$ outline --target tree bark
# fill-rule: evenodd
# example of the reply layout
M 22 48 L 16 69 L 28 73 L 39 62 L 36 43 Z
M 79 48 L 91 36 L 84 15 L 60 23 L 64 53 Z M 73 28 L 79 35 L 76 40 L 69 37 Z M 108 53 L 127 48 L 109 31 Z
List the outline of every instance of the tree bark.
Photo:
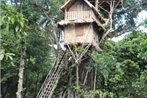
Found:
M 23 76 L 25 63 L 24 57 L 25 55 L 25 50 L 21 50 L 20 62 L 19 71 L 18 78 L 19 76 L 18 84 L 18 88 L 16 94 L 16 98 L 22 98 L 23 84 Z

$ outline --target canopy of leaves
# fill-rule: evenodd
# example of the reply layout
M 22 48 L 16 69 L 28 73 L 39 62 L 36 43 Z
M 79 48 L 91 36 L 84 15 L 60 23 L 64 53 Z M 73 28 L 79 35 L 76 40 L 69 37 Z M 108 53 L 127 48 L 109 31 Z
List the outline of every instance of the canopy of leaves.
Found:
M 147 76 L 146 78 L 147 70 L 147 62 L 146 57 L 147 48 L 146 50 L 147 42 L 146 44 L 147 35 L 146 33 L 136 32 L 133 33 L 129 35 L 123 40 L 117 43 L 114 43 L 110 41 L 106 41 L 105 45 L 105 49 L 107 46 L 107 48 L 103 53 L 99 53 L 95 52 L 92 54 L 93 60 L 97 63 L 98 69 L 98 77 L 101 76 L 100 79 L 97 80 L 98 85 L 100 85 L 101 86 L 97 89 L 99 90 L 103 92 L 103 91 L 107 91 L 113 94 L 113 96 L 111 97 L 109 95 L 109 98 L 145 98 L 147 96 L 145 92 L 147 92 L 147 88 L 146 90 L 147 84 Z M 104 98 L 108 98 L 108 96 L 106 97 L 101 97 Z M 104 80 L 102 81 L 100 83 L 100 80 Z

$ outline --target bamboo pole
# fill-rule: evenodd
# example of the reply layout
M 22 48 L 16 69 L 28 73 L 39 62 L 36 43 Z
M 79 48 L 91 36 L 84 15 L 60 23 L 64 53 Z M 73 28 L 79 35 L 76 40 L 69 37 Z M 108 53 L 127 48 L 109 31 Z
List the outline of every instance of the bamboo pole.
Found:
M 98 8 L 99 0 L 96 0 L 95 3 L 95 7 L 98 11 Z

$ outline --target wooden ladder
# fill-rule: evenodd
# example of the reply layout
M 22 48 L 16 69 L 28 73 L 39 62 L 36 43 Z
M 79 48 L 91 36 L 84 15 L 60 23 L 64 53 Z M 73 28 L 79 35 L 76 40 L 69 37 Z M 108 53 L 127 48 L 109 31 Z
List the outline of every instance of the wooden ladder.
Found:
M 63 68 L 63 66 L 62 61 L 64 57 L 64 55 L 63 55 L 59 62 L 52 67 L 47 76 L 39 92 L 40 93 L 38 93 L 36 98 L 51 98 L 52 95 L 57 85 L 61 75 Z

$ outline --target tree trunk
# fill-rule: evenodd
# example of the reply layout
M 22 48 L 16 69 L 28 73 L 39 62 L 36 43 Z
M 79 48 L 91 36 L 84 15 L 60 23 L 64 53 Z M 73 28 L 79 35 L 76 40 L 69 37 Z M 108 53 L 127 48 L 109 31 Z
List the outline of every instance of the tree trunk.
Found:
M 74 98 L 73 93 L 69 87 L 68 89 L 68 93 L 67 98 Z
M 18 78 L 19 76 L 18 84 L 18 88 L 16 94 L 16 98 L 22 98 L 23 84 L 23 80 L 24 66 L 25 63 L 24 58 L 25 54 L 25 50 L 21 50 L 20 62 L 19 71 Z

